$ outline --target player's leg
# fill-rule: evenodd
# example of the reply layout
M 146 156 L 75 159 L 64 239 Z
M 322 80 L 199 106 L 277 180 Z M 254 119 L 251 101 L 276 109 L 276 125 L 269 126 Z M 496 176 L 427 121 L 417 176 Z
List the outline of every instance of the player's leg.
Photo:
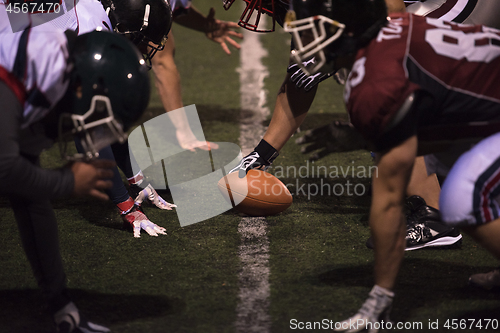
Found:
M 423 155 L 416 158 L 410 181 L 407 188 L 407 196 L 417 195 L 423 198 L 428 206 L 430 206 L 436 209 L 439 209 L 439 198 L 441 189 L 437 178 L 435 172 L 428 176 L 428 173 Z
M 13 196 L 9 197 L 13 209 L 20 234 L 23 247 L 30 264 L 37 283 L 49 304 L 49 308 L 53 314 L 71 300 L 66 293 L 66 277 L 63 268 L 62 260 L 59 247 L 57 222 L 49 200 L 43 200 L 43 195 L 41 195 L 41 199 L 37 201 L 28 200 L 24 198 Z
M 48 303 L 49 309 L 54 319 L 58 332 L 72 332 L 76 326 L 86 332 L 110 332 L 107 328 L 90 322 L 83 317 L 71 300 L 66 289 L 66 278 L 63 267 L 59 246 L 57 221 L 49 200 L 44 199 L 43 194 L 39 200 L 29 200 L 23 197 L 13 196 L 9 197 L 15 216 L 24 250 L 29 261 L 34 275 L 41 290 Z M 34 163 L 38 164 L 38 160 L 33 157 L 24 156 Z
M 442 218 L 447 225 L 461 227 L 498 259 L 500 260 L 500 213 L 500 152 L 498 148 L 500 144 L 500 132 L 483 140 L 459 158 L 451 170 L 444 183 L 440 199 Z M 488 289 L 495 287 L 500 287 L 500 273 L 497 269 L 490 276 L 489 280 L 478 279 L 476 284 Z M 470 279 L 473 283 L 474 275 Z

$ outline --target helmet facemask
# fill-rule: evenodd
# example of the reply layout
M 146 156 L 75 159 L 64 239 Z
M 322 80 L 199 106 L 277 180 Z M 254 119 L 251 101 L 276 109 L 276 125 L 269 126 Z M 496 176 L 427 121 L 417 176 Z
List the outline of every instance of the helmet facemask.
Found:
M 319 15 L 308 17 L 303 19 L 285 22 L 284 30 L 291 33 L 296 48 L 291 51 L 291 59 L 301 67 L 306 74 L 311 75 L 320 72 L 332 72 L 333 68 L 324 69 L 328 66 L 327 63 L 332 59 L 327 59 L 325 53 L 325 49 L 341 37 L 345 29 L 345 25 L 341 23 L 324 16 Z
M 244 0 L 246 6 L 239 20 L 238 24 L 242 27 L 248 30 L 255 32 L 263 32 L 261 33 L 273 32 L 275 29 L 276 22 L 275 11 L 275 0 Z M 272 29 L 259 29 L 259 25 L 262 14 L 267 14 L 272 17 Z M 223 6 L 227 11 L 231 6 L 235 0 L 223 0 Z M 267 6 L 263 3 L 264 1 L 267 2 Z
M 107 96 L 101 95 L 96 95 L 92 97 L 89 111 L 82 115 L 65 113 L 61 114 L 59 122 L 59 145 L 61 156 L 67 160 L 83 160 L 88 161 L 99 157 L 99 151 L 105 147 L 115 142 L 125 143 L 128 135 L 124 132 L 123 127 L 114 116 L 110 100 Z M 67 152 L 67 142 L 73 139 L 77 140 L 81 145 L 85 154 L 76 154 L 70 157 Z

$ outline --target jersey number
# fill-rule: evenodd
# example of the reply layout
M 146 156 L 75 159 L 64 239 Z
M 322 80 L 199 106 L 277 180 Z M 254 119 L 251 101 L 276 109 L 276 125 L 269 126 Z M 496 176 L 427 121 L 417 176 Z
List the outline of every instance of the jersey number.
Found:
M 483 62 L 488 63 L 500 55 L 500 36 L 493 32 L 474 32 L 468 33 L 458 30 L 452 30 L 451 26 L 443 22 L 433 19 L 428 18 L 427 22 L 439 28 L 435 29 L 426 30 L 425 39 L 437 54 L 445 56 L 457 60 L 465 59 L 471 62 Z
M 365 76 L 365 67 L 366 57 L 363 57 L 359 59 L 354 63 L 352 68 L 345 86 L 344 93 L 344 100 L 346 104 L 349 99 L 351 90 L 351 89 L 361 83 Z

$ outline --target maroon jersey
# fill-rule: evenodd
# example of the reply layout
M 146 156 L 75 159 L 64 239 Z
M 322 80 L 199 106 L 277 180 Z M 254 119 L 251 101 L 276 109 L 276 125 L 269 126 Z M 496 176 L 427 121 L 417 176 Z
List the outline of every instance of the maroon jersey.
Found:
M 412 93 L 417 92 L 417 96 L 425 96 L 425 103 L 415 103 L 417 115 L 413 123 L 420 129 L 433 126 L 444 128 L 473 123 L 500 121 L 500 31 L 488 27 L 459 25 L 430 18 L 406 14 L 392 14 L 388 25 L 381 30 L 378 35 L 369 45 L 358 52 L 354 66 L 347 82 L 344 97 L 353 124 L 368 140 L 377 142 L 387 131 L 389 124 L 397 128 L 400 115 L 396 116 L 406 100 Z

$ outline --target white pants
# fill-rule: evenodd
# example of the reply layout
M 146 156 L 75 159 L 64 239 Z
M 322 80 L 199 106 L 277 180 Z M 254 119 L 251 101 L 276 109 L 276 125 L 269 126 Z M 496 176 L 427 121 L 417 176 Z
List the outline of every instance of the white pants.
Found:
M 487 223 L 499 218 L 500 214 L 500 132 L 481 141 L 471 149 L 463 154 L 456 162 L 449 173 L 443 185 L 440 197 L 440 209 L 443 222 L 451 226 L 456 226 L 479 225 Z

